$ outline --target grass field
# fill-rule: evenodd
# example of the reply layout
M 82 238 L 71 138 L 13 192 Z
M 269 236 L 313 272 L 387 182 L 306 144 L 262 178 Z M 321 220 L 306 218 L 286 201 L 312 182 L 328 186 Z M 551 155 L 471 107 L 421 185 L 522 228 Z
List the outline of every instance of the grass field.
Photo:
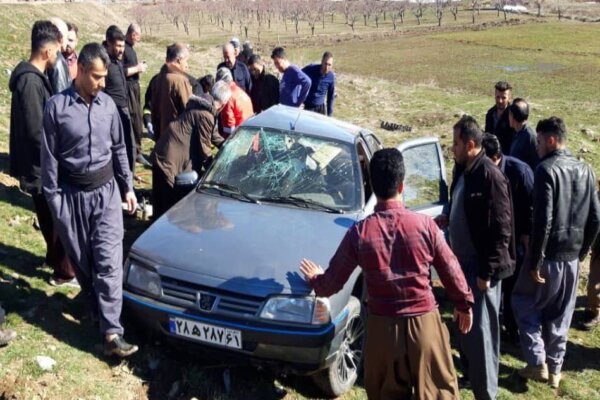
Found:
M 408 138 L 429 135 L 439 136 L 446 149 L 451 138 L 451 126 L 462 113 L 470 113 L 482 121 L 487 109 L 492 105 L 493 83 L 503 79 L 513 83 L 515 96 L 525 97 L 532 104 L 532 121 L 555 114 L 565 118 L 569 131 L 569 148 L 600 171 L 599 147 L 600 35 L 600 25 L 524 17 L 504 23 L 494 12 L 482 12 L 472 27 L 469 13 L 464 11 L 454 23 L 449 12 L 439 30 L 432 12 L 427 13 L 420 28 L 408 12 L 405 23 L 394 33 L 388 20 L 378 29 L 371 23 L 366 27 L 359 21 L 353 34 L 339 15 L 313 38 L 305 24 L 296 36 L 290 23 L 287 31 L 280 21 L 262 35 L 258 50 L 268 56 L 271 46 L 280 42 L 288 47 L 291 60 L 300 65 L 318 60 L 325 49 L 334 52 L 338 83 L 335 116 L 376 131 L 388 147 Z M 83 317 L 85 308 L 76 292 L 49 287 L 50 270 L 42 268 L 44 248 L 41 234 L 34 229 L 30 200 L 18 191 L 15 181 L 6 174 L 10 104 L 7 70 L 26 56 L 31 23 L 45 16 L 57 15 L 80 25 L 81 43 L 101 40 L 106 27 L 114 22 L 125 28 L 130 18 L 125 7 L 76 4 L 0 5 L 0 75 L 0 300 L 8 313 L 7 325 L 20 334 L 11 345 L 0 350 L 0 399 L 216 399 L 299 399 L 319 397 L 307 378 L 280 376 L 273 372 L 233 365 L 213 357 L 170 346 L 133 329 L 127 332 L 143 349 L 128 362 L 118 363 L 100 356 L 100 339 L 91 323 Z M 523 365 L 516 348 L 502 355 L 499 399 L 600 399 L 600 330 L 586 334 L 572 328 L 562 384 L 556 393 L 543 384 L 523 384 L 515 373 Z M 194 25 L 190 37 L 157 15 L 153 36 L 146 35 L 138 50 L 139 57 L 148 61 L 150 71 L 158 71 L 164 57 L 165 44 L 178 40 L 190 42 L 192 50 L 191 68 L 194 75 L 213 73 L 220 57 L 219 45 L 238 32 L 203 24 L 199 38 Z M 379 129 L 380 120 L 413 126 L 411 133 L 392 133 Z M 52 372 L 41 372 L 34 360 L 37 355 L 52 356 L 58 363 Z M 127 220 L 128 243 L 145 227 L 141 221 Z M 359 385 L 343 399 L 366 399 L 364 391 Z M 223 371 L 230 366 L 231 392 L 224 390 Z M 574 321 L 580 319 L 584 301 L 580 297 Z M 148 183 L 150 179 L 150 171 L 139 171 Z M 461 396 L 471 400 L 471 393 L 463 389 Z M 583 288 L 588 274 L 584 272 L 579 286 Z M 146 73 L 142 82 L 144 87 L 152 73 Z M 144 146 L 148 152 L 152 144 L 146 140 Z

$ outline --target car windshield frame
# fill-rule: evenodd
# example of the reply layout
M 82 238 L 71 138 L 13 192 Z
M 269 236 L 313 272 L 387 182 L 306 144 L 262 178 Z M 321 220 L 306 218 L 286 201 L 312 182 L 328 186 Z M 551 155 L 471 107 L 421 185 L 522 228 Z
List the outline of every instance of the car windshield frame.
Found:
M 358 165 L 358 155 L 354 143 L 303 132 L 266 127 L 250 126 L 241 126 L 223 145 L 209 169 L 205 173 L 196 189 L 198 191 L 208 189 L 201 183 L 211 181 L 233 186 L 238 190 L 259 202 L 266 202 L 305 209 L 337 213 L 359 212 L 364 206 L 362 176 Z M 282 169 L 287 173 L 291 170 L 301 169 L 291 180 L 290 185 L 302 186 L 307 185 L 319 186 L 320 192 L 304 193 L 306 203 L 299 202 L 298 193 L 286 187 L 271 188 L 269 193 L 258 193 L 253 190 L 256 186 L 243 185 L 243 181 L 253 178 L 258 183 L 263 178 L 267 184 L 269 177 L 261 178 L 257 171 L 267 174 L 269 163 L 283 165 Z M 263 146 L 266 159 L 262 161 L 252 160 L 250 166 L 232 180 L 231 176 L 233 167 L 222 167 L 223 162 L 232 164 L 243 159 L 247 162 L 254 149 L 250 146 L 244 155 L 244 150 L 248 143 L 237 144 L 239 140 L 247 141 L 249 136 L 255 138 L 258 133 L 258 147 Z M 277 136 L 280 142 L 266 143 L 273 148 L 275 143 L 280 146 L 290 146 L 276 149 L 265 147 L 265 135 Z M 301 151 L 305 161 L 294 159 Z M 277 150 L 281 151 L 277 156 L 281 159 L 274 159 L 273 154 Z M 340 163 L 338 168 L 331 164 L 333 159 Z M 268 188 L 262 188 L 258 191 L 267 192 Z M 213 193 L 225 195 L 214 189 Z M 340 180 L 337 184 L 328 181 Z M 290 201 L 281 201 L 288 196 Z M 237 152 L 230 156 L 228 151 Z M 230 146 L 238 146 L 242 152 L 237 149 Z M 302 176 L 298 181 L 292 180 Z M 316 150 L 309 145 L 317 146 Z M 232 158 L 226 161 L 224 157 Z M 228 172 L 230 176 L 223 176 Z M 293 151 L 293 146 L 297 146 Z

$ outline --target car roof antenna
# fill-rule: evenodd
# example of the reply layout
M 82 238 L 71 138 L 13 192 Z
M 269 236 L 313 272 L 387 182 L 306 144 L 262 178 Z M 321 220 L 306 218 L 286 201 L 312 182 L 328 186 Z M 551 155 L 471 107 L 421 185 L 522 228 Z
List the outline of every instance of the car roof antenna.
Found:
M 301 115 L 301 112 L 299 111 L 297 116 L 293 123 L 291 121 L 290 124 L 290 129 L 291 131 L 295 131 L 295 128 L 298 121 Z

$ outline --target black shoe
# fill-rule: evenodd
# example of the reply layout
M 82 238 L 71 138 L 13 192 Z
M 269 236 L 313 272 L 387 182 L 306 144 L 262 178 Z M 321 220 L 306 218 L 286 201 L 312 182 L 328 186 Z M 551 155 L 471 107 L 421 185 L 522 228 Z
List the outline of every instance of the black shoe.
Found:
M 115 355 L 122 357 L 127 357 L 138 351 L 138 346 L 127 343 L 121 335 L 119 335 L 109 342 L 105 342 L 104 351 L 105 356 Z
M 585 321 L 583 321 L 581 325 L 582 329 L 586 331 L 590 331 L 594 329 L 595 327 L 600 326 L 600 313 L 596 314 L 589 312 L 588 317 Z
M 138 154 L 136 158 L 137 163 L 138 163 L 146 167 L 152 167 L 152 165 L 142 154 Z
M 469 389 L 471 388 L 471 384 L 469 378 L 466 376 L 462 376 L 458 378 L 458 384 L 460 389 Z

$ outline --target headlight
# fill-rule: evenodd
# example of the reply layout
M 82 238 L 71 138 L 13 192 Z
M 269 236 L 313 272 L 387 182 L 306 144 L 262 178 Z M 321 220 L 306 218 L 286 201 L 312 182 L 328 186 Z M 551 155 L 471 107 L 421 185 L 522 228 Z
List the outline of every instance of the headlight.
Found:
M 273 297 L 268 300 L 260 314 L 260 318 L 272 320 L 320 325 L 325 324 L 330 322 L 330 311 L 329 300 L 325 298 L 303 297 Z
M 135 264 L 136 263 L 131 263 L 127 275 L 127 284 L 132 287 L 153 297 L 160 297 L 162 294 L 162 290 L 160 276 L 155 272 Z

